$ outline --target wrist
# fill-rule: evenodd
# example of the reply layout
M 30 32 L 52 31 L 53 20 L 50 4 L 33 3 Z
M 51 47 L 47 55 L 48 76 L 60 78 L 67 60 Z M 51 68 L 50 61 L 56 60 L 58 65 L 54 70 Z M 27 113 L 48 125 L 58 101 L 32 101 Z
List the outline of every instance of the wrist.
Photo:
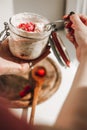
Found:
M 80 59 L 80 63 L 84 63 L 82 62 L 86 63 L 87 61 L 87 54 L 82 54 L 84 55 L 81 55 Z

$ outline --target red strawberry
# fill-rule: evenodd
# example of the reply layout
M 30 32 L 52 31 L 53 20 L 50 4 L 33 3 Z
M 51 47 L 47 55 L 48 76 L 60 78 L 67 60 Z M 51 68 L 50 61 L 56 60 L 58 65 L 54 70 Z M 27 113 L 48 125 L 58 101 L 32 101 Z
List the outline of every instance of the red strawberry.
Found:
M 24 91 L 20 91 L 19 95 L 20 97 L 24 97 L 26 95 Z
M 18 29 L 19 28 L 26 31 L 30 32 L 34 32 L 35 30 L 35 24 L 31 22 L 27 23 L 22 23 L 18 25 Z
M 36 73 L 36 75 L 42 77 L 46 75 L 46 71 L 44 67 L 40 67 L 40 69 L 39 67 Z

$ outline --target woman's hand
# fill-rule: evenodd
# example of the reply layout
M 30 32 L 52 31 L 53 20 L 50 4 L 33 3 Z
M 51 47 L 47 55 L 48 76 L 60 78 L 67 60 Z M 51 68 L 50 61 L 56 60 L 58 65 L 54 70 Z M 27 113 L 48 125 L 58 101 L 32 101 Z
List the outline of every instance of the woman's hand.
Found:
M 23 75 L 29 72 L 30 70 L 30 62 L 32 66 L 39 62 L 40 61 L 47 56 L 50 52 L 50 48 L 48 45 L 47 47 L 41 56 L 34 60 L 30 61 L 26 61 L 13 56 L 9 50 L 8 43 L 9 42 L 7 38 L 3 43 L 0 44 L 0 75 L 1 75 L 5 74 L 3 75 L 12 74 L 19 75 Z
M 25 74 L 28 70 L 29 72 L 29 64 L 26 62 L 15 57 L 10 53 L 8 45 L 8 40 L 5 40 L 4 42 L 0 44 L 0 75 L 7 74 L 17 74 L 15 75 Z
M 72 25 L 71 26 L 74 31 L 74 33 L 75 41 L 74 39 L 72 35 L 68 32 L 67 35 L 68 39 L 74 44 L 76 44 L 73 42 L 76 42 L 78 45 L 76 49 L 77 59 L 80 61 L 82 61 L 83 57 L 84 59 L 86 55 L 87 58 L 87 17 L 86 17 L 82 15 L 80 15 L 74 14 L 70 16 L 70 20 L 72 23 Z

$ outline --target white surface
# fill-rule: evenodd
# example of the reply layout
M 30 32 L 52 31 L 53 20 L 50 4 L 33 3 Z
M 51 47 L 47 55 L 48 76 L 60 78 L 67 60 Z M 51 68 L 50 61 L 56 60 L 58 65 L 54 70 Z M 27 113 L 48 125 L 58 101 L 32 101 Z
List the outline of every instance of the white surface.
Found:
M 66 98 L 68 93 L 69 93 L 69 91 L 71 87 L 72 82 L 77 68 L 78 63 L 76 59 L 75 58 L 75 50 L 72 44 L 67 40 L 65 36 L 65 32 L 64 31 L 60 31 L 59 33 L 62 38 L 63 42 L 64 40 L 64 44 L 65 44 L 70 56 L 71 62 L 71 64 L 70 68 L 64 68 L 60 66 L 52 52 L 49 56 L 50 57 L 56 62 L 57 62 L 57 63 L 61 70 L 62 76 L 62 81 L 58 90 L 53 96 L 43 103 L 37 106 L 36 108 L 35 119 L 35 123 L 50 125 L 53 125 L 54 124 L 57 117 Z M 12 109 L 12 112 L 17 116 L 20 118 L 22 113 L 22 109 Z M 29 122 L 30 112 L 31 112 L 31 108 L 28 109 L 27 121 Z

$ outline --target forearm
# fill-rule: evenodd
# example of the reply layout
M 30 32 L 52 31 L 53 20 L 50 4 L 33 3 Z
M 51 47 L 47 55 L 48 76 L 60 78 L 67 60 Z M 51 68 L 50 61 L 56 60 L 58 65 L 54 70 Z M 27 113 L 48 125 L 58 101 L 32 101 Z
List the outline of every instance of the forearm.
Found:
M 87 58 L 83 58 L 83 59 L 80 64 L 77 70 L 73 83 L 71 88 L 73 89 L 76 88 L 83 87 L 87 87 Z
M 59 115 L 55 125 L 57 128 L 57 126 L 60 127 L 58 126 L 65 128 L 72 128 L 76 129 L 75 128 L 80 130 L 80 128 L 83 129 L 85 127 L 87 127 L 86 125 L 87 121 L 87 102 L 86 104 L 87 98 L 87 60 L 85 59 L 83 59 L 79 66 L 74 80 L 72 86 L 71 90 L 67 98 Z

